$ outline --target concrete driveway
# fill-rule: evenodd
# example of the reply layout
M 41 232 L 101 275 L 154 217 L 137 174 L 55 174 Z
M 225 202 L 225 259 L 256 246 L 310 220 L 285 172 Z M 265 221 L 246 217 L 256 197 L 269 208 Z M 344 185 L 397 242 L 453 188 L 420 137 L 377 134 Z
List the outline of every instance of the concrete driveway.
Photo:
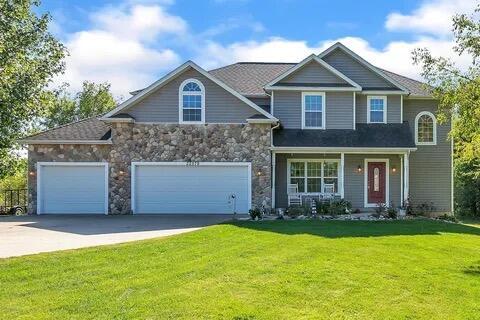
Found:
M 232 215 L 143 215 L 115 216 L 63 215 L 43 215 L 39 216 L 24 216 L 0 217 L 0 258 L 78 248 L 118 243 L 166 236 L 183 233 L 199 229 L 206 226 L 216 224 L 231 219 Z

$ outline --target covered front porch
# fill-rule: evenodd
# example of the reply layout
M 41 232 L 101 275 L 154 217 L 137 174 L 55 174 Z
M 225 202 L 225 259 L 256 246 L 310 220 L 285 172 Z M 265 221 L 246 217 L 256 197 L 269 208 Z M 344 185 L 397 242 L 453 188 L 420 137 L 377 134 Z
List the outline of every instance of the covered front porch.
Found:
M 352 203 L 352 210 L 370 211 L 380 203 L 390 206 L 400 207 L 409 196 L 409 160 L 410 150 L 378 150 L 374 149 L 366 150 L 347 150 L 343 149 L 331 150 L 288 148 L 272 148 L 272 155 L 272 181 L 272 204 L 274 208 L 286 208 L 293 204 L 303 204 L 311 199 L 344 199 Z

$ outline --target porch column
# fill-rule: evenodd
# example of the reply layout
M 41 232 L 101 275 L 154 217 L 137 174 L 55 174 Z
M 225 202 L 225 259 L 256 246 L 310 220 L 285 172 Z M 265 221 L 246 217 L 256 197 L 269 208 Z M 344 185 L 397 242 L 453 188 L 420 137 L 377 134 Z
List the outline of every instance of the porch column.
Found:
M 340 164 L 340 193 L 342 200 L 344 197 L 344 179 L 345 155 L 344 153 L 341 153 Z
M 404 178 L 403 195 L 403 199 L 405 202 L 408 201 L 409 195 L 409 152 L 405 153 L 404 156 L 403 164 L 404 170 Z
M 274 208 L 275 208 L 275 196 L 276 190 L 275 192 L 276 174 L 276 155 L 274 151 L 272 151 L 272 170 L 271 177 L 272 185 L 271 189 L 272 193 L 271 198 L 271 207 Z

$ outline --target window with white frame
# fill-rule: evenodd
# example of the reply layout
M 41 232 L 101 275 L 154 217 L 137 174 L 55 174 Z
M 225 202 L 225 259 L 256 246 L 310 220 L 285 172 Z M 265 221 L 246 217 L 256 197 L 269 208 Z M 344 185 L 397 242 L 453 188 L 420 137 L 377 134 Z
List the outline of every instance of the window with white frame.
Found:
M 367 96 L 367 123 L 387 123 L 387 96 Z
M 302 128 L 315 129 L 325 129 L 325 93 L 321 92 L 302 92 Z
M 293 160 L 289 162 L 288 170 L 289 184 L 296 184 L 298 187 L 298 192 L 303 193 L 323 193 L 328 192 L 339 193 L 338 185 L 339 177 L 339 164 L 338 160 Z
M 203 84 L 199 81 L 195 79 L 187 79 L 180 85 L 179 92 L 179 115 L 180 117 L 179 122 L 184 123 L 205 123 L 205 90 Z
M 429 112 L 425 111 L 420 113 L 416 116 L 415 123 L 415 136 L 416 144 L 421 145 L 436 145 L 436 119 L 434 115 Z

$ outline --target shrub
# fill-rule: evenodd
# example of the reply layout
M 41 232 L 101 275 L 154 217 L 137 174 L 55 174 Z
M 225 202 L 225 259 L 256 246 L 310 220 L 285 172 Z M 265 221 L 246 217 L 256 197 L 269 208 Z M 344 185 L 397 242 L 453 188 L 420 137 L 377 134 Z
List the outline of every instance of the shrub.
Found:
M 293 218 L 297 217 L 301 215 L 305 215 L 306 213 L 306 208 L 303 206 L 296 205 L 294 206 L 290 206 L 287 210 L 287 215 Z
M 416 206 L 415 210 L 413 210 L 413 214 L 417 216 L 427 216 L 432 213 L 435 209 L 433 202 L 423 202 L 425 203 L 421 203 Z
M 374 216 L 378 218 L 379 217 L 384 216 L 387 210 L 387 209 L 386 205 L 383 203 L 377 203 L 376 207 L 375 208 L 375 212 Z
M 262 214 L 260 210 L 261 209 L 255 208 L 249 210 L 249 214 L 252 220 L 256 220 L 258 217 L 259 221 L 262 217 Z
M 332 215 L 340 215 L 349 213 L 352 207 L 351 203 L 348 201 L 343 199 L 339 199 L 337 200 L 332 200 L 329 205 L 329 213 Z
M 388 206 L 388 208 L 386 212 L 388 217 L 392 219 L 396 219 L 397 217 L 397 210 L 394 206 L 392 202 L 389 208 Z
M 438 215 L 437 219 L 447 221 L 454 222 L 458 222 L 458 220 L 455 216 L 446 214 L 444 214 L 439 216 Z

